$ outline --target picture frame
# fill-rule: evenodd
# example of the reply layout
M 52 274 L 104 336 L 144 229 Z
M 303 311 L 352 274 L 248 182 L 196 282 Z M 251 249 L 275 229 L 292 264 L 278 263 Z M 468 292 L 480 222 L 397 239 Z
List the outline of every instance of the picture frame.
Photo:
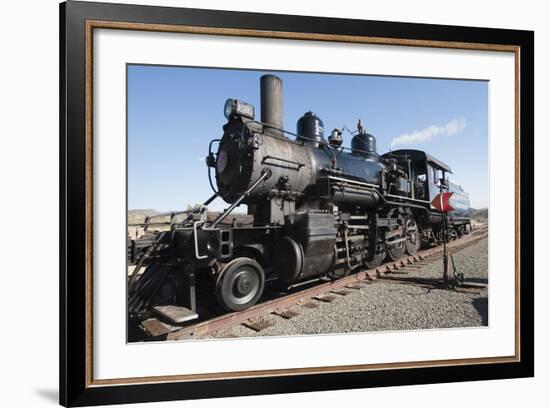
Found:
M 282 15 L 70 1 L 60 4 L 60 333 L 60 403 L 65 406 L 79 406 L 313 391 L 527 377 L 534 376 L 534 87 L 534 32 L 527 31 Z M 128 376 L 124 378 L 98 379 L 94 377 L 94 355 L 98 346 L 94 342 L 94 251 L 94 166 L 98 166 L 93 143 L 94 82 L 93 78 L 94 32 L 101 29 L 142 32 L 221 36 L 229 40 L 233 38 L 254 38 L 337 43 L 343 47 L 350 44 L 371 44 L 390 47 L 408 47 L 412 50 L 425 49 L 473 50 L 514 53 L 515 65 L 515 141 L 514 182 L 515 276 L 514 304 L 515 316 L 515 351 L 513 355 L 461 359 L 413 361 L 373 364 L 336 365 L 176 375 Z

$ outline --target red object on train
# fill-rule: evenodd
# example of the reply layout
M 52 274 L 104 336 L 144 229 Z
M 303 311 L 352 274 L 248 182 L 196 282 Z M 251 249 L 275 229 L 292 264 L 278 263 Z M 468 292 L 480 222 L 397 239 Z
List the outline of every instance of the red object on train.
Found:
M 450 199 L 453 194 L 453 192 L 443 192 L 445 193 L 441 193 L 437 194 L 431 202 L 431 205 L 436 208 L 436 209 L 445 213 L 455 210 L 454 209 L 449 203 Z

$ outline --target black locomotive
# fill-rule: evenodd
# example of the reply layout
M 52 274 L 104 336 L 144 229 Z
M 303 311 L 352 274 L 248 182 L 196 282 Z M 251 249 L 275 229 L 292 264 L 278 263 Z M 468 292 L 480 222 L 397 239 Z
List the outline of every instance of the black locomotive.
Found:
M 316 279 L 337 279 L 360 269 L 378 266 L 387 258 L 397 260 L 406 253 L 412 255 L 423 245 L 438 244 L 442 235 L 442 214 L 429 203 L 439 191 L 454 191 L 452 203 L 455 210 L 449 217 L 448 231 L 453 237 L 468 233 L 470 211 L 468 196 L 459 186 L 448 181 L 447 174 L 452 172 L 446 164 L 420 150 L 398 150 L 379 155 L 376 150 L 376 140 L 359 121 L 349 149 L 342 147 L 342 130 L 334 129 L 325 140 L 323 120 L 310 111 L 298 120 L 296 134 L 283 130 L 282 81 L 276 76 L 266 75 L 261 78 L 261 121 L 255 120 L 254 106 L 230 98 L 225 105 L 226 122 L 222 138 L 211 142 L 207 162 L 211 186 L 216 192 L 205 204 L 180 222 L 170 222 L 170 230 L 130 241 L 130 251 L 138 269 L 147 266 L 140 280 L 135 272 L 129 282 L 129 312 L 139 312 L 154 304 L 154 294 L 166 277 L 172 278 L 175 304 L 196 310 L 195 286 L 215 293 L 218 302 L 225 310 L 238 311 L 254 305 L 260 298 L 267 284 L 287 288 Z M 246 204 L 254 222 L 246 225 L 228 221 L 234 209 L 241 204 Z M 207 217 L 207 205 L 218 195 L 231 205 L 214 219 Z M 215 183 L 210 174 L 215 172 Z M 212 148 L 217 143 L 217 153 Z

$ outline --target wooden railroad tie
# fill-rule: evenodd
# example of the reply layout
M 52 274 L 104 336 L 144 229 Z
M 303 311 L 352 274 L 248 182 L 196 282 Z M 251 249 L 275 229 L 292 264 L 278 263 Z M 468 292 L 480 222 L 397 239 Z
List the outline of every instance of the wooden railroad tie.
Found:
M 274 314 L 288 320 L 289 319 L 293 318 L 299 315 L 300 313 L 297 311 L 289 309 L 277 309 L 272 313 Z
M 307 301 L 300 304 L 298 304 L 302 307 L 306 308 L 311 309 L 319 307 L 319 304 L 313 301 Z
M 257 332 L 259 332 L 267 328 L 271 327 L 275 325 L 275 322 L 262 317 L 263 318 L 253 319 L 249 319 L 241 324 Z
M 351 290 L 343 289 L 335 289 L 337 290 L 333 290 L 330 292 L 338 295 L 345 296 L 346 296 L 353 292 Z
M 318 295 L 313 297 L 313 299 L 323 302 L 329 303 L 332 302 L 337 299 L 337 297 L 333 295 L 327 294 L 323 295 Z
M 155 318 L 151 318 L 141 322 L 141 325 L 145 328 L 148 333 L 154 337 L 162 336 L 172 331 L 172 329 Z

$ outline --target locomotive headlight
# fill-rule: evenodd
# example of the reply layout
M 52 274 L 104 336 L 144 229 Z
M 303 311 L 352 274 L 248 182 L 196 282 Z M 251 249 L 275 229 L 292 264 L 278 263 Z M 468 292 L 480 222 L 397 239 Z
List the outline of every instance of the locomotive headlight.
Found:
M 225 104 L 224 109 L 224 114 L 227 119 L 229 119 L 235 115 L 245 117 L 249 119 L 254 119 L 254 106 L 250 104 L 234 99 L 228 99 Z
M 233 99 L 227 99 L 225 103 L 224 110 L 224 116 L 227 118 L 225 119 L 230 119 L 233 113 L 233 109 L 234 101 Z

